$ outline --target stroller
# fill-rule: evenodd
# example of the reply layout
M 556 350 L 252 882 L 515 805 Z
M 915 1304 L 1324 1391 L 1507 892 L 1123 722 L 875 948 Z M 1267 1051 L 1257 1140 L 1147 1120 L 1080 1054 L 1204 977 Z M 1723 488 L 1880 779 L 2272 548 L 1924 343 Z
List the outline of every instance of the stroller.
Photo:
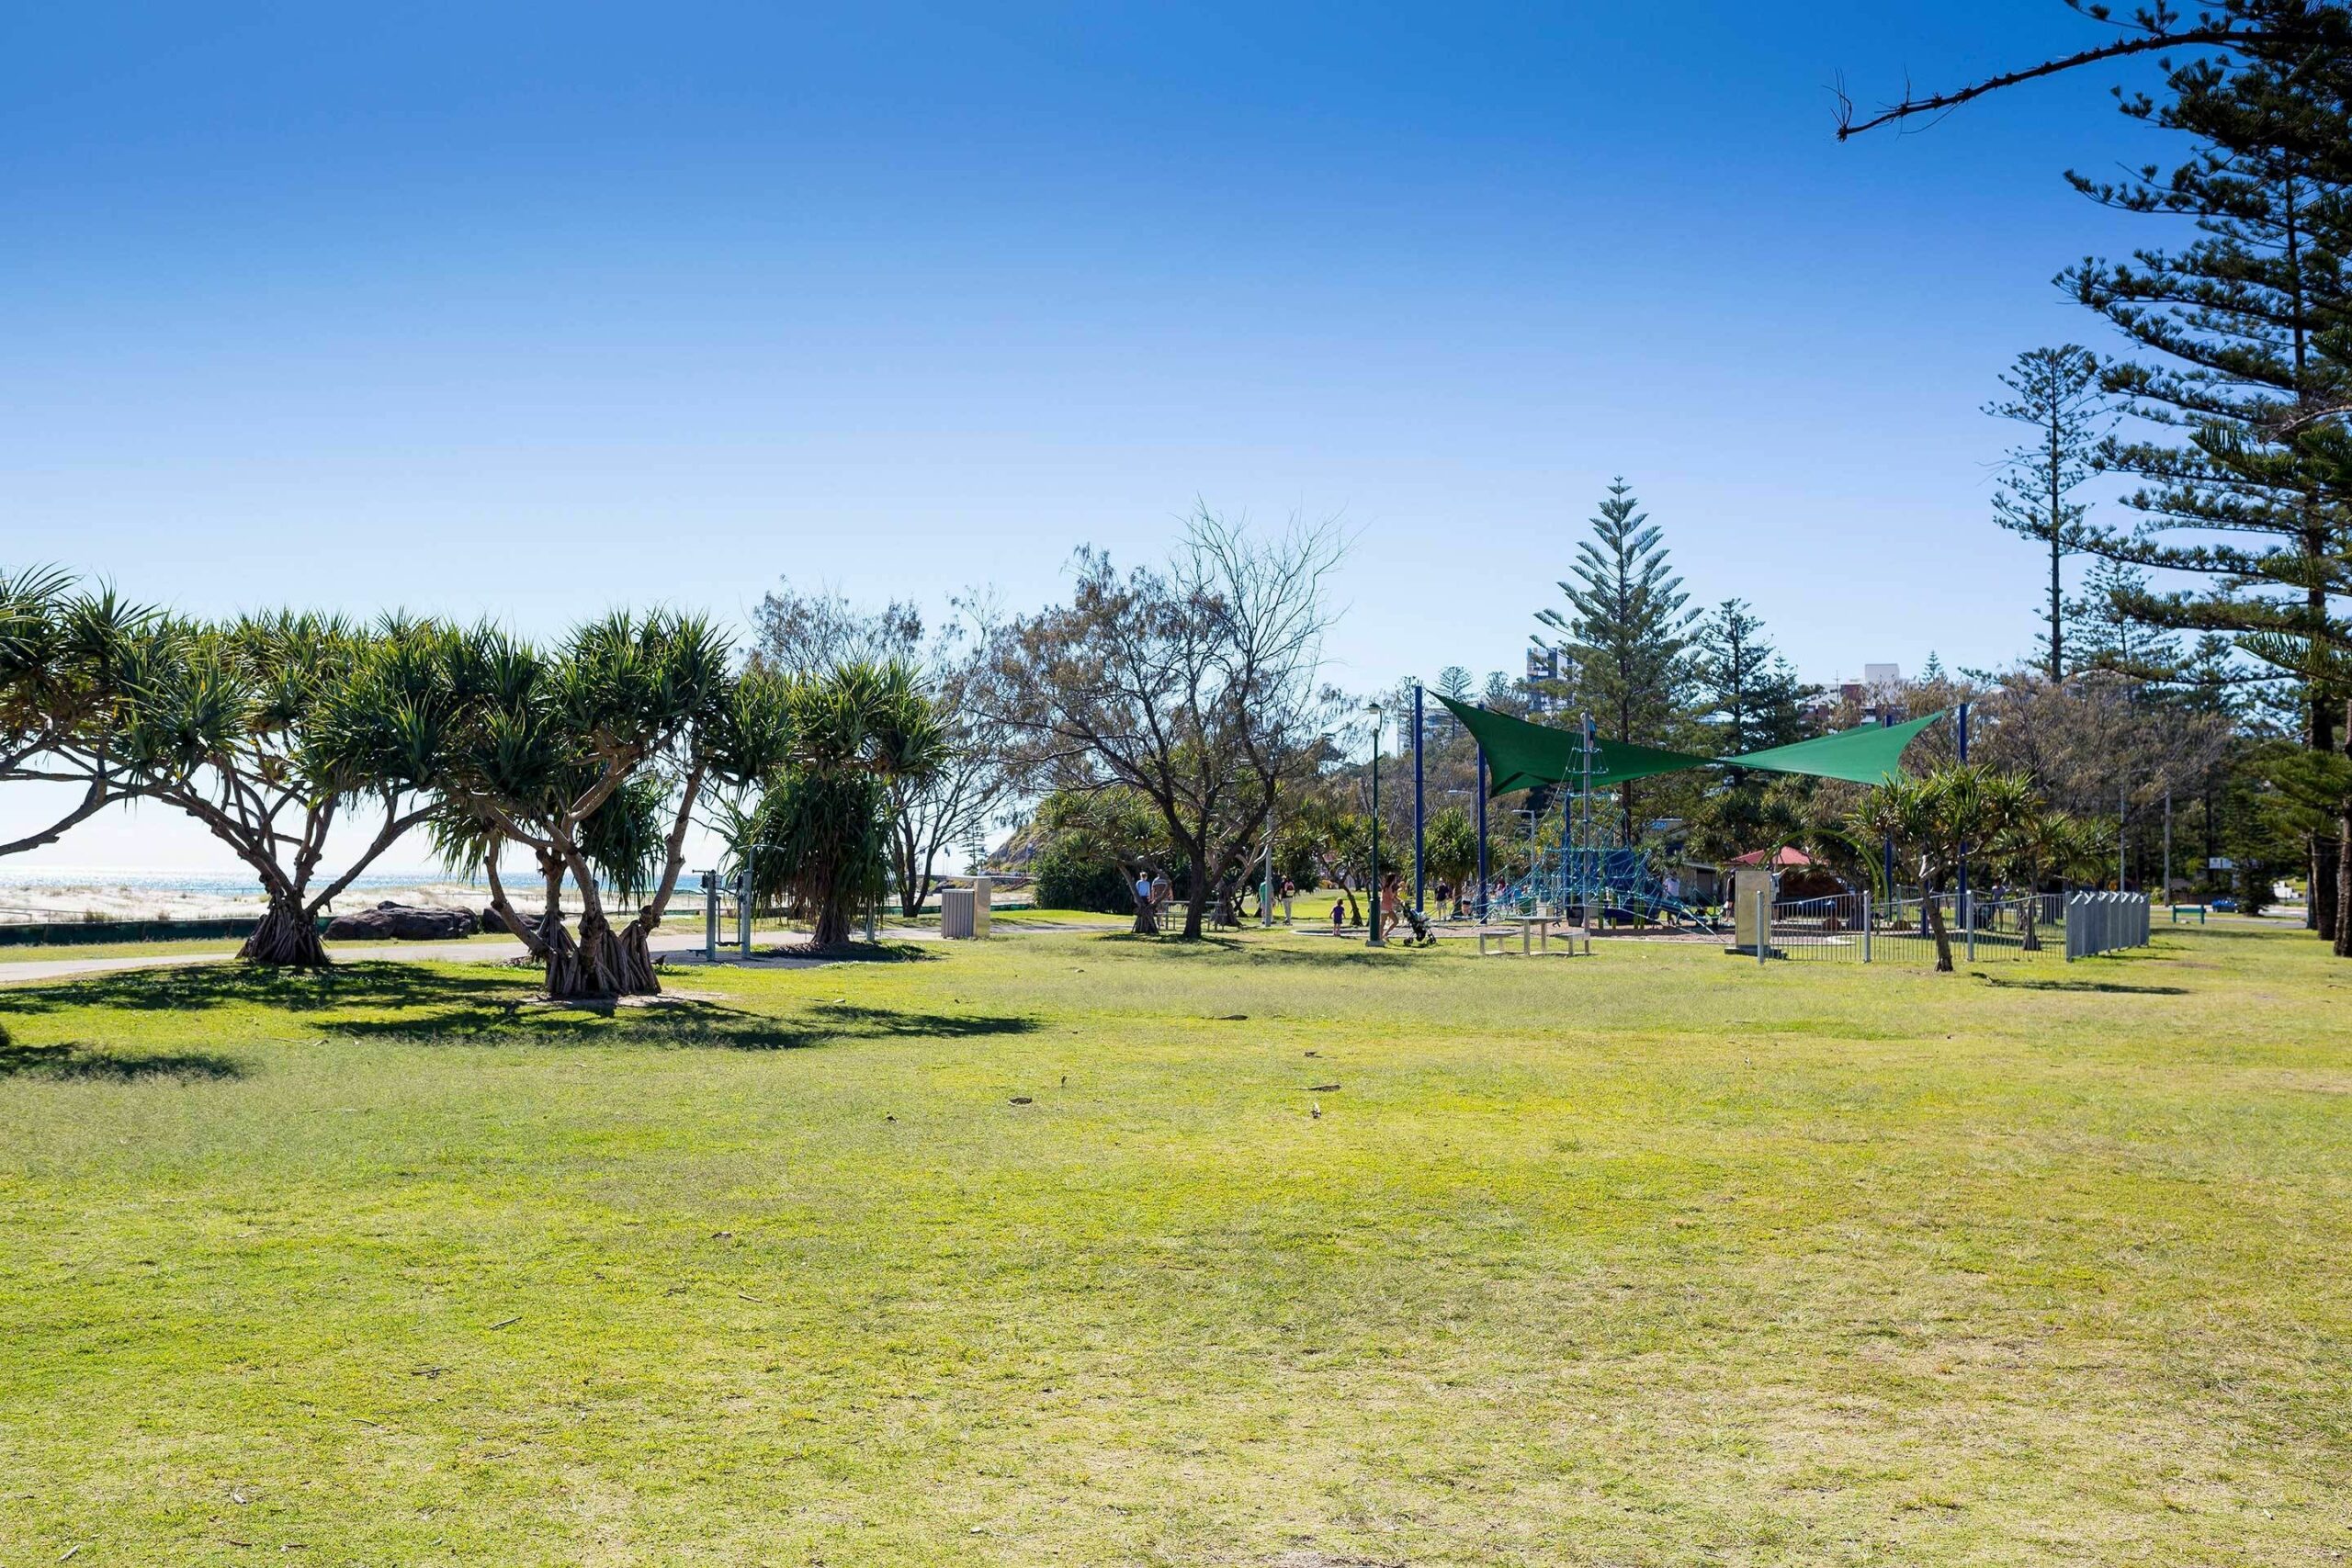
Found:
M 1399 900 L 1398 913 L 1412 933 L 1402 945 L 1433 945 L 1437 940 L 1429 921 L 1423 912 L 1408 902 Z

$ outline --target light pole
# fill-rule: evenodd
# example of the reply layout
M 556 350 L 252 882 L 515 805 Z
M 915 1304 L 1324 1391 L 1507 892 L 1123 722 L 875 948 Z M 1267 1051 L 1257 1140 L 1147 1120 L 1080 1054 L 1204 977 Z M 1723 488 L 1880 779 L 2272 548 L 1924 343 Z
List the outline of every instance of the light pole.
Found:
M 1380 701 L 1374 700 L 1367 705 L 1372 721 L 1371 788 L 1371 865 L 1369 879 L 1372 884 L 1370 903 L 1368 947 L 1385 947 L 1381 914 L 1380 811 L 1379 803 L 1379 746 L 1383 708 Z
M 1424 734 L 1423 689 L 1417 682 L 1413 688 L 1411 713 L 1413 730 L 1413 866 L 1412 906 L 1416 911 L 1425 911 L 1425 873 Z

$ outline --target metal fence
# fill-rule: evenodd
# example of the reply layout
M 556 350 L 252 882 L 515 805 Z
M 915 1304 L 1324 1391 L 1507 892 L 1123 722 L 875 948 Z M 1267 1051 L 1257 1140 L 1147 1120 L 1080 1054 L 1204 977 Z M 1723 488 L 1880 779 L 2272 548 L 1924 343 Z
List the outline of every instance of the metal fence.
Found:
M 1770 909 L 1769 957 L 1805 962 L 1843 962 L 1926 964 L 1935 962 L 1936 946 L 1928 900 L 1917 896 L 1883 899 L 1864 892 L 1774 903 Z M 1940 919 L 1955 961 L 1975 962 L 2018 956 L 2056 944 L 2064 923 L 2065 903 L 2060 895 L 2007 895 L 1985 897 L 1948 893 L 1934 896 L 1933 911 Z
M 2089 893 L 2075 895 L 2066 901 L 2066 958 L 2071 961 L 2128 947 L 2145 946 L 2151 940 L 2151 903 L 2145 894 Z

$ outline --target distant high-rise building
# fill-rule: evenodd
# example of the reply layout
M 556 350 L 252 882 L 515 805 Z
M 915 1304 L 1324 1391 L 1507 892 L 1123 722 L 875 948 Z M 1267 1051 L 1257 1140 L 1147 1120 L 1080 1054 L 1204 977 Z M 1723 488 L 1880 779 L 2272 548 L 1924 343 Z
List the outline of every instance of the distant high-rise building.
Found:
M 1890 716 L 1901 717 L 1904 706 L 1904 683 L 1898 663 L 1864 663 L 1861 680 L 1840 682 L 1840 699 L 1859 711 L 1868 721 L 1883 722 Z
M 1555 648 L 1550 649 L 1532 646 L 1527 649 L 1523 684 L 1528 699 L 1531 716 L 1547 713 L 1559 704 L 1559 697 L 1546 683 L 1560 680 L 1560 651 Z

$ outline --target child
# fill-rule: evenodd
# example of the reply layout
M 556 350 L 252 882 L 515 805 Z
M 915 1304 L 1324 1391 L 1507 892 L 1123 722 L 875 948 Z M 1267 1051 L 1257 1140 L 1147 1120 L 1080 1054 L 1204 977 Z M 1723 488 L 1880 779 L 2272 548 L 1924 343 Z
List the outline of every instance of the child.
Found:
M 1344 899 L 1335 899 L 1330 914 L 1333 933 L 1336 937 L 1340 934 L 1343 927 L 1345 911 Z

